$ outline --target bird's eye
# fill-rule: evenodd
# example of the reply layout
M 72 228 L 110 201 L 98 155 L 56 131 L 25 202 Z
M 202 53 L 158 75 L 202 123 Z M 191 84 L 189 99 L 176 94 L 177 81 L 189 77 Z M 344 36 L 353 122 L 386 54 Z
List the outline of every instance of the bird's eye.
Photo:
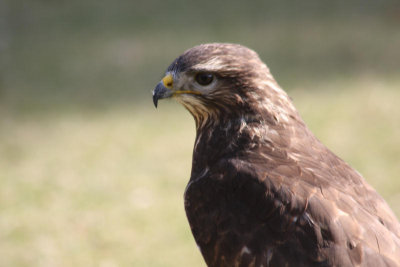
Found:
M 196 82 L 201 85 L 204 86 L 209 85 L 214 79 L 214 75 L 209 73 L 198 73 L 195 77 Z

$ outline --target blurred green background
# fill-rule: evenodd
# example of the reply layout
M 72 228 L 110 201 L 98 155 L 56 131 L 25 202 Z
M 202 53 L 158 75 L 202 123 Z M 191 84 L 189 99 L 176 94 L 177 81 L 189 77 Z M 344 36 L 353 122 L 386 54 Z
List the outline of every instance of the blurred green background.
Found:
M 194 140 L 194 123 L 188 112 L 172 101 L 162 101 L 156 111 L 151 100 L 151 91 L 171 61 L 185 50 L 197 44 L 209 42 L 231 42 L 244 44 L 256 50 L 267 64 L 280 84 L 292 97 L 306 122 L 319 139 L 358 170 L 386 199 L 399 217 L 400 209 L 400 1 L 320 1 L 178 1 L 44 0 L 26 1 L 0 0 L 0 266 L 205 266 L 187 225 L 183 204 L 183 193 L 190 174 L 192 145 Z

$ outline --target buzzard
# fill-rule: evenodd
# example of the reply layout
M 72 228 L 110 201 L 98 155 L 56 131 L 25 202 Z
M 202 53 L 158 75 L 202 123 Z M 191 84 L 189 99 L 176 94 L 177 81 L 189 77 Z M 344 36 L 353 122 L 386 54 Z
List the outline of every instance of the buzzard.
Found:
M 268 69 L 255 52 L 241 45 L 212 43 L 200 45 L 186 51 L 169 66 L 164 77 L 153 91 L 153 100 L 156 107 L 159 99 L 173 97 L 194 116 L 196 129 L 191 176 L 184 195 L 184 205 L 194 238 L 208 266 L 400 266 L 400 224 L 382 197 L 365 181 L 361 175 L 323 145 L 308 129 L 288 96 L 279 86 Z

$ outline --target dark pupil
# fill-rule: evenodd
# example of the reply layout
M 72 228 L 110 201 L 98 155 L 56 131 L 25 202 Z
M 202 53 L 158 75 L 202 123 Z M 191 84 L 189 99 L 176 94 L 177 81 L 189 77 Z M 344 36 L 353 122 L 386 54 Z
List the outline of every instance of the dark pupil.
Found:
M 212 74 L 204 73 L 200 73 L 196 75 L 196 81 L 201 85 L 206 85 L 210 84 L 213 80 L 213 76 Z

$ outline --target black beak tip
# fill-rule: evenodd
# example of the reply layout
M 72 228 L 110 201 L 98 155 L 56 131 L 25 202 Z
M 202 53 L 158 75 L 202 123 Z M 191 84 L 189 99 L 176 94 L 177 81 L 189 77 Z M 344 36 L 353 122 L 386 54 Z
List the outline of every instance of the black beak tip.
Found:
M 161 81 L 160 83 L 158 83 L 156 87 L 153 91 L 153 102 L 155 107 L 157 108 L 158 102 L 158 100 L 170 97 L 172 96 L 172 94 L 171 90 L 165 87 Z
M 157 108 L 158 102 L 158 98 L 156 94 L 153 94 L 153 101 L 155 108 Z

